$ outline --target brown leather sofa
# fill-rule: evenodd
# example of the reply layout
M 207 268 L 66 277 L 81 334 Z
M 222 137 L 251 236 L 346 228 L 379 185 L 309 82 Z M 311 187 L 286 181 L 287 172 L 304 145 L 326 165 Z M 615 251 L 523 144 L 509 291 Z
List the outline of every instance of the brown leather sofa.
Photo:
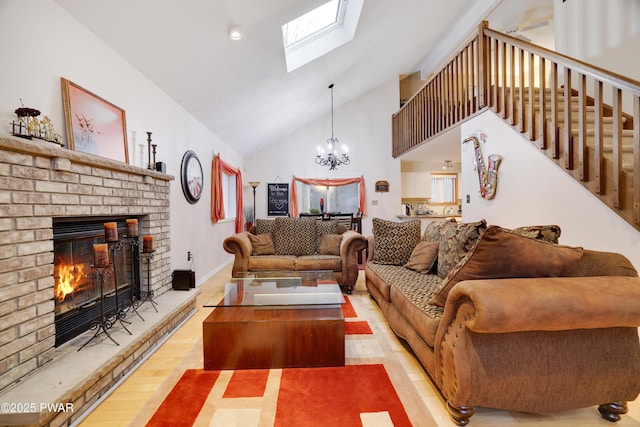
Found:
M 374 218 L 374 236 L 369 237 L 369 258 L 365 269 L 367 290 L 379 306 L 396 334 L 407 342 L 445 400 L 452 419 L 457 425 L 466 425 L 477 406 L 536 413 L 543 413 L 598 405 L 601 417 L 616 422 L 627 410 L 626 402 L 636 399 L 640 391 L 640 343 L 637 335 L 640 322 L 640 279 L 633 265 L 623 255 L 568 247 L 554 243 L 561 232 L 558 227 L 527 227 L 518 231 L 486 226 L 484 222 L 461 224 L 441 222 L 430 225 L 421 237 L 419 224 L 412 224 L 413 230 L 406 233 L 396 230 L 407 225 L 392 225 Z M 427 262 L 416 262 L 418 243 L 437 253 L 433 267 Z M 394 260 L 388 257 L 391 246 L 396 254 L 404 246 L 405 260 Z M 443 278 L 436 271 L 442 267 L 446 271 Z
M 314 218 L 279 218 L 272 220 L 258 219 L 250 231 L 235 234 L 225 239 L 223 243 L 224 250 L 235 255 L 232 274 L 236 278 L 239 272 L 278 270 L 296 271 L 329 270 L 333 272 L 337 282 L 347 293 L 351 293 L 358 277 L 358 269 L 357 254 L 366 247 L 367 242 L 364 236 L 339 224 L 338 220 L 328 221 L 321 221 Z

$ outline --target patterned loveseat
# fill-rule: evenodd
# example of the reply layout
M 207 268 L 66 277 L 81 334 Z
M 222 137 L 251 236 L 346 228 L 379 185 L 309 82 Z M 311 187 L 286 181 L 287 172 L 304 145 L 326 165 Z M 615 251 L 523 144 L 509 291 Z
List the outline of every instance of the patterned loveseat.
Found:
M 599 405 L 600 414 L 609 421 L 617 421 L 627 410 L 626 402 L 635 399 L 640 391 L 640 344 L 638 338 L 640 319 L 640 279 L 633 265 L 623 255 L 558 245 L 560 230 L 557 226 L 528 227 L 512 230 L 486 225 L 485 221 L 462 224 L 442 221 L 431 223 L 421 237 L 420 222 L 397 223 L 373 218 L 373 236 L 369 238 L 369 255 L 365 272 L 367 289 L 381 309 L 394 332 L 408 343 L 446 402 L 452 418 L 458 425 L 466 425 L 476 406 L 539 413 Z
M 250 231 L 235 234 L 225 239 L 223 243 L 224 250 L 235 255 L 232 274 L 235 278 L 240 271 L 288 270 L 307 271 L 314 270 L 332 270 L 339 285 L 349 293 L 353 290 L 358 276 L 357 253 L 365 248 L 367 243 L 364 236 L 339 224 L 338 220 L 322 221 L 312 218 L 297 218 L 279 217 L 274 220 L 258 219 Z

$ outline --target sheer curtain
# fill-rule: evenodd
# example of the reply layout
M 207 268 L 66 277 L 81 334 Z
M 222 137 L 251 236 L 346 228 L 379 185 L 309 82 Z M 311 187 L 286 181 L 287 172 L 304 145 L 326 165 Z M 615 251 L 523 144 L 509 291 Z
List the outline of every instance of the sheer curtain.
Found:
M 365 189 L 364 176 L 357 178 L 331 179 L 312 179 L 298 178 L 294 176 L 292 180 L 290 200 L 290 213 L 291 217 L 295 217 L 299 216 L 298 199 L 296 188 L 296 181 L 309 185 L 336 186 L 346 185 L 354 183 L 359 183 L 359 209 L 362 214 L 365 215 L 366 200 L 365 197 Z
M 225 218 L 223 191 L 223 185 L 222 174 L 229 175 L 235 175 L 236 179 L 235 195 L 236 199 L 236 208 L 235 229 L 236 233 L 243 231 L 243 212 L 242 189 L 242 182 L 241 173 L 239 169 L 233 167 L 222 160 L 219 154 L 214 157 L 212 163 L 211 186 L 211 222 L 216 223 L 220 220 Z
M 432 176 L 431 181 L 431 202 L 438 203 L 452 203 L 456 202 L 456 176 Z

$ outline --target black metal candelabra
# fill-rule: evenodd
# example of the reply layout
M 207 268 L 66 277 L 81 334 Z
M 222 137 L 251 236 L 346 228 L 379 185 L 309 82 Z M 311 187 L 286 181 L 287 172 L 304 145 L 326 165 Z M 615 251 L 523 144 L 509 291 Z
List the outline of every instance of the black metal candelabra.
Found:
M 147 292 L 141 292 L 141 300 L 140 305 L 147 301 L 151 303 L 155 311 L 158 312 L 157 307 L 156 309 L 157 303 L 154 299 L 154 292 L 151 288 L 150 281 L 150 264 L 153 259 L 155 254 L 155 250 L 148 252 L 142 251 L 140 254 L 140 259 L 144 261 L 147 265 Z
M 140 241 L 138 236 L 125 236 L 124 238 L 127 242 L 129 244 L 131 257 L 131 265 L 133 269 L 139 258 L 138 254 L 140 246 Z M 137 310 L 142 303 L 138 297 L 132 291 L 131 304 L 131 308 L 143 322 L 145 320 Z M 138 276 L 134 280 L 136 284 L 139 282 Z M 139 271 L 136 268 L 135 271 Z
M 77 351 L 79 351 L 95 338 L 101 333 L 105 333 L 110 340 L 117 345 L 120 344 L 109 334 L 109 330 L 113 327 L 115 319 L 113 316 L 106 316 L 104 306 L 104 285 L 105 277 L 112 275 L 114 275 L 114 271 L 111 265 L 106 265 L 104 266 L 94 266 L 96 277 L 96 283 L 99 283 L 100 289 L 100 318 L 92 323 L 89 329 L 95 331 L 94 335 L 81 346 Z

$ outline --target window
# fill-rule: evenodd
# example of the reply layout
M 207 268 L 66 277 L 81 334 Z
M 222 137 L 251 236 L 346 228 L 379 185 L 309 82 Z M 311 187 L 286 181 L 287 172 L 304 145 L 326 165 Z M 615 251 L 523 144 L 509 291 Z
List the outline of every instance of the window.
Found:
M 222 188 L 225 219 L 235 219 L 237 206 L 236 201 L 236 175 L 227 175 L 224 173 L 222 173 Z
M 329 27 L 338 23 L 340 8 L 342 2 L 339 0 L 332 0 L 305 14 L 293 20 L 282 26 L 284 47 L 288 48 L 299 42 L 303 42 L 306 39 L 314 35 L 318 34 L 323 30 L 329 29 Z
M 430 203 L 457 203 L 458 196 L 457 195 L 457 174 L 431 174 L 431 194 Z
M 355 215 L 359 209 L 359 183 L 355 183 L 338 186 L 324 186 L 310 185 L 302 183 L 297 183 L 298 187 L 299 201 L 299 206 L 300 212 L 320 213 L 320 199 L 323 199 L 325 203 L 324 211 L 334 213 L 352 213 Z
M 364 0 L 331 0 L 315 9 L 283 25 L 282 29 L 287 71 L 290 72 L 351 41 L 354 37 Z

